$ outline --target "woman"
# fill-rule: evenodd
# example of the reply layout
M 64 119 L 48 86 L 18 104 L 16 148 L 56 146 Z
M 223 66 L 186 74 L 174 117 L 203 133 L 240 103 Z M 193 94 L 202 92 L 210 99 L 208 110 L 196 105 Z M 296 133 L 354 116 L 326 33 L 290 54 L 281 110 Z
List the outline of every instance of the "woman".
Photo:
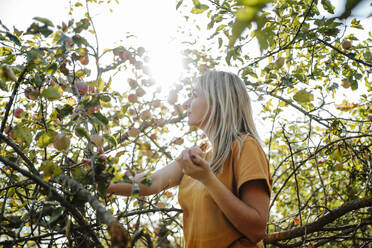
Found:
M 210 71 L 199 78 L 192 96 L 185 104 L 188 116 L 188 125 L 200 128 L 207 136 L 211 146 L 207 154 L 198 148 L 185 149 L 177 159 L 151 175 L 153 183 L 150 187 L 140 184 L 140 196 L 151 195 L 167 188 L 179 186 L 178 200 L 183 210 L 183 226 L 185 241 L 185 247 L 201 248 L 218 247 L 263 247 L 263 241 L 267 221 L 272 182 L 267 159 L 258 141 L 259 138 L 253 121 L 250 101 L 243 82 L 239 77 L 231 73 L 219 71 Z M 123 183 L 109 185 L 108 192 L 127 196 L 131 194 L 131 184 Z M 140 174 L 134 178 L 134 182 L 140 182 L 145 175 Z

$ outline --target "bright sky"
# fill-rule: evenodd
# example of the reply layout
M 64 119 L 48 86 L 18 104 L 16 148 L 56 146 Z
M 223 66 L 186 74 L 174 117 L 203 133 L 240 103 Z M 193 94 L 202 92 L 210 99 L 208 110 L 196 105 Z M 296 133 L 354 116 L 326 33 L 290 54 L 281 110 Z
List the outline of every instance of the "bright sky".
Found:
M 145 47 L 149 52 L 151 71 L 155 79 L 159 84 L 163 85 L 163 89 L 168 90 L 170 85 L 176 82 L 181 75 L 182 67 L 182 62 L 179 55 L 181 48 L 181 36 L 177 31 L 177 26 L 184 26 L 184 18 L 175 10 L 176 0 L 163 0 L 159 1 L 149 0 L 119 0 L 120 4 L 116 4 L 114 0 L 110 5 L 102 4 L 96 9 L 92 3 L 90 9 L 100 41 L 100 48 L 102 53 L 104 48 L 112 48 L 119 44 L 139 46 Z M 1 0 L 0 7 L 0 19 L 4 24 L 10 28 L 14 26 L 21 30 L 26 30 L 29 25 L 33 22 L 32 17 L 42 17 L 50 19 L 56 25 L 61 23 L 70 19 L 68 15 L 70 7 L 70 1 L 66 0 Z M 358 37 L 368 36 L 368 31 L 372 31 L 372 18 L 362 20 L 362 25 L 366 28 L 362 32 L 352 28 L 350 31 L 356 33 Z M 370 1 L 365 0 L 354 14 L 365 17 L 367 14 L 372 12 L 372 6 L 368 5 Z M 85 10 L 82 6 L 74 9 L 74 15 L 76 20 L 81 19 Z M 338 13 L 342 11 L 340 7 L 344 4 L 344 0 L 333 0 L 332 2 L 335 6 Z M 250 56 L 259 56 L 257 47 L 249 49 Z M 136 35 L 138 39 L 131 39 L 129 40 L 125 37 L 127 33 Z M 198 21 L 201 28 L 205 28 L 205 23 Z M 183 2 L 189 5 L 192 4 L 191 0 Z M 201 33 L 201 39 L 206 40 L 202 37 L 207 34 Z M 202 20 L 207 21 L 206 17 L 203 15 Z M 114 12 L 110 13 L 109 8 Z M 258 46 L 253 42 L 253 46 Z M 358 93 L 354 95 L 358 98 Z

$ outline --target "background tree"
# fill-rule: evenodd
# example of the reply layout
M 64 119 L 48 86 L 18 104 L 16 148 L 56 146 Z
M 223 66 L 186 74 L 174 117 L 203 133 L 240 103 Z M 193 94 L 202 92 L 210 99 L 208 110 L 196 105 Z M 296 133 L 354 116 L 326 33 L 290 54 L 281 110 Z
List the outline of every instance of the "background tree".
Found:
M 185 43 L 187 47 L 183 54 L 186 65 L 185 78 L 173 87 L 167 99 L 163 99 L 149 72 L 146 49 L 122 44 L 116 47 L 101 49 L 88 7 L 104 4 L 94 1 L 74 2 L 74 7 L 83 7 L 87 10 L 83 19 L 57 24 L 38 16 L 26 31 L 12 29 L 0 24 L 1 94 L 0 175 L 0 244 L 5 247 L 76 246 L 92 246 L 105 247 L 110 245 L 103 223 L 107 225 L 113 246 L 126 247 L 129 233 L 129 247 L 182 247 L 181 210 L 175 206 L 174 191 L 168 190 L 151 197 L 138 197 L 136 188 L 130 198 L 107 196 L 105 190 L 108 180 L 131 182 L 130 177 L 142 171 L 152 172 L 172 160 L 176 150 L 191 144 L 200 144 L 200 132 L 187 127 L 180 99 L 189 93 L 192 80 L 202 72 L 222 65 L 224 60 L 232 68 L 236 68 L 250 91 L 263 106 L 260 115 L 271 128 L 270 134 L 265 141 L 274 179 L 273 195 L 271 203 L 271 217 L 265 242 L 268 246 L 291 247 L 312 247 L 367 246 L 371 241 L 371 127 L 371 80 L 370 76 L 372 57 L 370 50 L 371 36 L 362 39 L 352 33 L 354 29 L 364 29 L 356 17 L 349 22 L 334 18 L 324 18 L 319 12 L 320 7 L 331 13 L 335 10 L 330 1 L 193 1 L 177 3 L 178 11 L 191 22 L 194 14 L 206 15 L 209 24 L 199 30 L 211 33 L 210 41 L 215 43 L 215 47 L 202 48 L 194 46 L 193 35 Z M 255 38 L 259 41 L 261 52 L 260 57 L 251 57 L 249 45 Z M 342 95 L 351 92 L 360 96 L 352 101 Z M 341 17 L 348 17 L 353 5 L 348 2 L 349 6 Z M 212 49 L 220 49 L 224 57 L 215 56 Z M 114 84 L 122 84 L 121 91 L 114 89 Z M 169 131 L 175 127 L 178 131 L 176 137 Z M 142 183 L 151 184 L 148 176 Z M 340 104 L 334 102 L 344 97 Z

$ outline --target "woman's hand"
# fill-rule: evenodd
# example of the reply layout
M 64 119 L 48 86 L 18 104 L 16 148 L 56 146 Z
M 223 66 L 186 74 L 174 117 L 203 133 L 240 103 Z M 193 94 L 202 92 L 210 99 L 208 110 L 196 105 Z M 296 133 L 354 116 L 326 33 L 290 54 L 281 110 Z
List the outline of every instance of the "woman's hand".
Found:
M 203 152 L 202 152 L 200 148 L 196 147 L 192 147 L 194 148 L 187 149 L 183 151 L 182 152 L 179 157 L 176 158 L 176 160 L 179 164 L 182 169 L 183 173 L 203 183 L 207 182 L 210 179 L 215 175 L 213 173 L 208 162 L 201 157 L 205 157 Z

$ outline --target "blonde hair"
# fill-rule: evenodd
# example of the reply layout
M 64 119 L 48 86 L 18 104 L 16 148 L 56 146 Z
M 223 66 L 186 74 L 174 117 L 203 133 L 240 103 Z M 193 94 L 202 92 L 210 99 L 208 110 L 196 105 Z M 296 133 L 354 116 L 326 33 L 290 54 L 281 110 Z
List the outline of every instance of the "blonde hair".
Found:
M 251 102 L 243 81 L 236 74 L 220 71 L 210 71 L 199 77 L 196 87 L 200 88 L 207 102 L 207 110 L 203 117 L 201 123 L 205 122 L 204 131 L 209 138 L 212 148 L 211 153 L 208 160 L 212 170 L 216 175 L 221 172 L 223 165 L 231 150 L 234 140 L 238 140 L 239 154 L 243 143 L 243 135 L 248 134 L 252 136 L 260 143 L 260 140 L 252 116 Z

